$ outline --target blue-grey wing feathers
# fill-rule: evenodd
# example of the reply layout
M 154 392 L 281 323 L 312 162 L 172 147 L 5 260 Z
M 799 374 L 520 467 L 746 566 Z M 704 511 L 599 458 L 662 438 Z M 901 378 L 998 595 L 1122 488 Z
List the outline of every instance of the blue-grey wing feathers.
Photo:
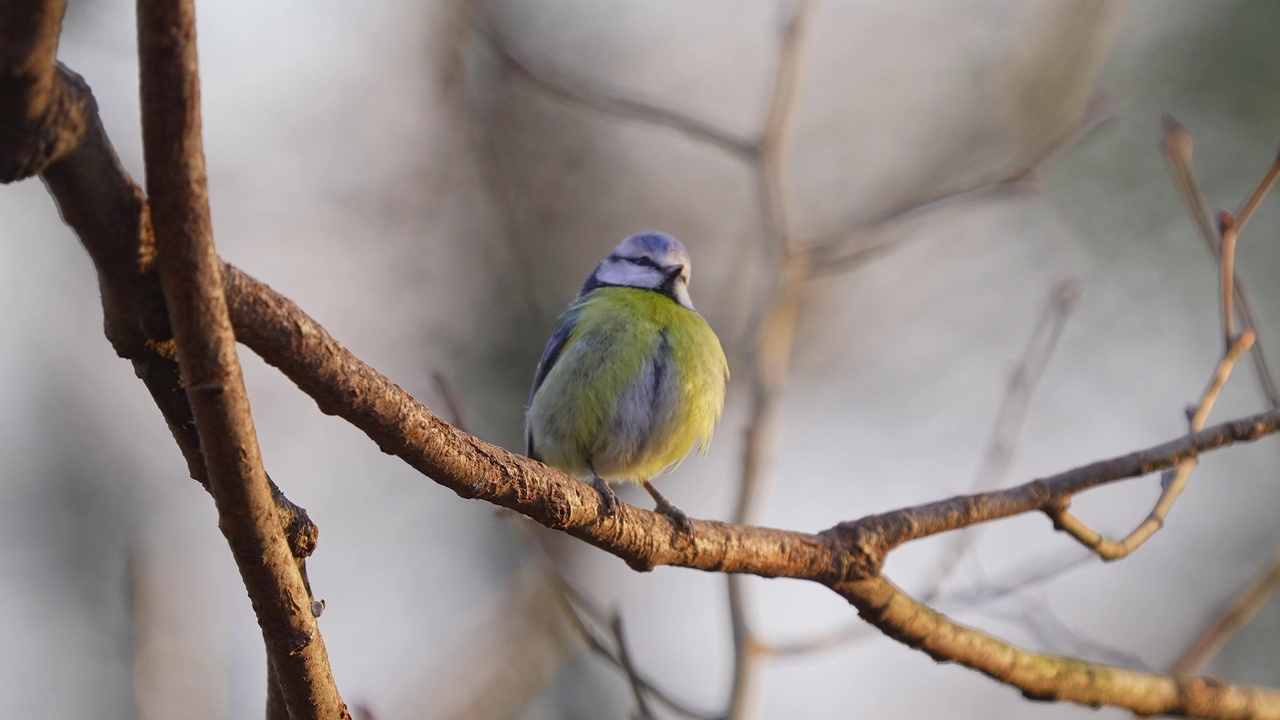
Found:
M 565 345 L 575 329 L 578 313 L 571 306 L 559 319 L 539 361 L 527 404 L 531 406 L 534 397 L 558 359 Z M 532 430 L 526 422 L 526 455 L 534 459 L 543 460 L 537 455 L 533 441 Z

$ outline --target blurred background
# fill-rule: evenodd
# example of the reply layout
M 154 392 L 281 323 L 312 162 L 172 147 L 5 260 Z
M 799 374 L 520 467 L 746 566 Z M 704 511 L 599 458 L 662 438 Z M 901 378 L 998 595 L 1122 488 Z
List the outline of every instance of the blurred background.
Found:
M 783 174 L 788 238 L 839 238 L 843 249 L 881 248 L 805 283 L 790 370 L 770 441 L 777 455 L 762 493 L 760 523 L 806 531 L 971 490 L 1008 385 L 1055 280 L 1073 277 L 1083 290 L 1014 439 L 1008 485 L 1170 439 L 1185 431 L 1184 407 L 1198 398 L 1220 355 L 1217 274 L 1170 181 L 1160 146 L 1160 114 L 1178 116 L 1195 137 L 1199 175 L 1211 207 L 1238 207 L 1271 161 L 1280 133 L 1279 7 L 1266 2 L 825 1 L 807 24 Z M 293 299 L 355 352 L 441 414 L 447 407 L 433 373 L 445 378 L 472 432 L 519 452 L 527 383 L 554 321 L 596 261 L 628 233 L 656 227 L 682 238 L 696 260 L 692 296 L 725 343 L 735 375 L 724 420 L 708 457 L 686 463 L 658 487 L 693 517 L 730 518 L 736 500 L 748 412 L 756 313 L 778 274 L 778 254 L 762 224 L 753 163 L 683 132 L 569 103 L 526 73 L 583 93 L 672 109 L 750 141 L 764 124 L 789 3 L 764 0 L 366 3 L 226 0 L 198 6 L 206 139 L 215 232 L 222 255 Z M 0 548 L 0 716 L 11 718 L 234 718 L 259 716 L 265 694 L 262 640 L 206 495 L 192 480 L 147 392 L 105 342 L 93 268 L 38 181 L 0 189 L 0 389 Z M 725 577 L 671 568 L 636 575 L 616 559 L 452 494 L 401 465 L 247 352 L 241 353 L 268 471 L 322 528 L 310 580 L 327 605 L 321 624 L 344 699 L 378 718 L 629 718 L 635 710 L 625 677 L 591 653 L 561 610 L 538 548 L 548 547 L 576 589 L 625 621 L 636 666 L 679 701 L 708 715 L 724 711 L 732 660 Z M 1003 597 L 944 611 L 1030 648 L 1162 671 L 1275 553 L 1280 447 L 1274 439 L 1206 456 L 1162 533 L 1123 563 L 1087 560 L 1034 585 L 1019 580 L 1084 556 L 1038 514 L 987 526 L 946 587 L 952 594 L 1015 584 Z M 1033 704 L 985 677 L 870 634 L 831 649 L 765 661 L 753 688 L 755 717 L 1121 718 L 1124 712 Z M 59 57 L 89 80 L 122 161 L 141 179 L 134 10 L 123 0 L 79 0 L 68 11 Z M 856 624 L 855 612 L 828 590 L 798 582 L 750 580 L 752 623 L 767 643 L 821 636 Z M 1267 202 L 1241 240 L 1238 265 L 1259 313 L 1261 345 L 1280 358 L 1280 209 Z M 1241 683 L 1280 684 L 1280 605 L 1271 603 L 1207 670 Z M 1159 490 L 1154 476 L 1078 498 L 1080 515 L 1116 537 L 1145 517 Z M 907 591 L 927 587 L 947 546 L 937 538 L 895 552 L 885 571 Z M 1250 365 L 1243 362 L 1213 416 L 1218 420 L 1267 409 Z M 885 214 L 965 186 L 986 190 L 882 224 Z M 648 508 L 649 498 L 628 488 L 622 498 Z

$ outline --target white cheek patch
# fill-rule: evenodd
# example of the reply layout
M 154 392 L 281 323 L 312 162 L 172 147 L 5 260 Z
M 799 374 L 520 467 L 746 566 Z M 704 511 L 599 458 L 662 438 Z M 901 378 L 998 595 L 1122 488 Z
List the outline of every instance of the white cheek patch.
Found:
M 605 284 L 652 289 L 660 287 L 664 283 L 664 278 L 659 270 L 655 268 L 639 265 L 623 260 L 608 259 L 601 263 L 595 274 L 598 281 Z

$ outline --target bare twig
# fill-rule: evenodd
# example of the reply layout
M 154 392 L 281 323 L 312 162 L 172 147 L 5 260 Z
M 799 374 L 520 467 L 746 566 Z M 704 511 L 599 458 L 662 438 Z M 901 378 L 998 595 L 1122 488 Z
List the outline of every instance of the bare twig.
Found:
M 1038 559 L 1029 571 L 1021 570 L 1010 574 L 1008 578 L 965 591 L 935 594 L 935 599 L 931 604 L 950 612 L 975 608 L 1042 585 L 1084 565 L 1095 558 L 1091 553 L 1053 564 Z M 877 636 L 875 628 L 860 622 L 808 637 L 770 642 L 760 640 L 758 645 L 761 652 L 777 658 L 797 657 L 850 645 Z
M 1235 277 L 1235 256 L 1238 233 L 1235 220 L 1225 211 L 1219 215 L 1219 224 L 1221 236 L 1220 258 L 1221 274 L 1220 284 L 1222 293 L 1221 306 L 1224 343 L 1224 347 L 1230 347 L 1236 338 L 1233 312 L 1234 304 L 1233 281 Z
M 208 195 L 201 136 L 201 114 L 193 0 L 139 0 L 138 23 L 144 151 L 148 188 L 154 203 L 158 270 L 167 303 L 183 380 L 194 416 L 222 532 L 228 541 L 267 642 L 270 686 L 278 684 L 292 720 L 350 718 L 332 677 L 324 645 L 310 607 L 310 596 L 275 513 L 276 506 L 263 466 L 240 370 L 209 218 Z M 272 703 L 275 718 L 283 717 L 279 703 Z
M 974 492 L 996 487 L 1003 482 L 1011 466 L 1017 441 L 1029 410 L 1031 397 L 1051 357 L 1064 327 L 1082 292 L 1078 278 L 1070 277 L 1057 281 L 1051 289 L 1043 310 L 1019 362 L 1011 374 L 991 436 L 972 486 Z M 977 528 L 965 528 L 953 536 L 939 563 L 932 582 L 919 594 L 923 601 L 930 602 L 958 568 L 965 554 L 972 548 L 977 536 Z
M 611 618 L 610 627 L 617 649 L 618 657 L 624 669 L 635 701 L 637 705 L 637 716 L 639 720 L 653 720 L 653 715 L 648 703 L 646 686 L 641 680 L 636 670 L 634 662 L 631 657 L 621 614 L 616 614 Z
M 517 57 L 493 27 L 477 18 L 472 25 L 478 35 L 495 51 L 505 67 L 521 80 L 542 92 L 561 101 L 613 117 L 664 127 L 678 131 L 692 138 L 718 147 L 741 159 L 752 160 L 756 153 L 756 144 L 753 140 L 736 137 L 731 133 L 708 122 L 676 110 L 654 106 L 602 88 L 585 88 L 576 83 L 551 78 L 550 74 Z
M 690 708 L 686 703 L 676 699 L 645 676 L 623 652 L 620 624 L 614 627 L 608 620 L 607 615 L 597 604 L 576 588 L 562 575 L 544 539 L 534 537 L 533 541 L 562 610 L 572 623 L 580 636 L 592 651 L 626 676 L 634 692 L 652 698 L 671 712 L 691 720 L 722 720 L 720 716 Z M 593 628 L 592 624 L 602 626 L 610 625 L 615 647 L 611 647 Z M 620 623 L 620 617 L 615 613 L 614 617 Z
M 1163 527 L 1164 520 L 1184 488 L 1197 463 L 1195 457 L 1182 461 L 1174 472 L 1163 479 L 1161 495 L 1146 520 L 1121 541 L 1110 541 L 1068 512 L 1069 502 L 1063 502 L 1059 507 L 1048 511 L 1057 529 L 1064 531 L 1098 554 L 1103 560 L 1116 560 L 1128 556 Z M 1190 426 L 1193 433 L 1202 428 L 1220 392 L 1240 356 L 1251 348 L 1256 338 L 1252 330 L 1248 330 L 1237 337 L 1218 366 L 1214 376 L 1191 417 Z
M 1280 154 L 1277 154 L 1268 170 L 1249 197 L 1235 214 L 1235 228 L 1238 233 L 1242 232 L 1254 213 L 1280 177 Z
M 1280 553 L 1277 554 L 1263 572 L 1238 593 L 1225 612 L 1208 625 L 1185 650 L 1173 666 L 1172 675 L 1185 676 L 1201 671 L 1207 662 L 1215 656 L 1235 634 L 1248 625 L 1264 607 L 1280 586 Z
M 434 384 L 447 412 L 449 421 L 453 426 L 466 431 L 469 425 L 466 421 L 466 415 L 459 398 L 448 378 L 442 372 L 434 371 L 431 375 Z
M 730 518 L 737 523 L 755 522 L 766 496 L 777 450 L 776 408 L 785 385 L 804 288 L 811 274 L 807 250 L 793 242 L 789 232 L 787 213 L 786 163 L 809 24 L 817 6 L 816 0 L 798 0 L 790 9 L 780 33 L 777 65 L 765 120 L 759 138 L 754 168 L 763 238 L 768 252 L 779 260 L 770 291 L 762 294 L 762 303 L 756 310 L 754 345 L 752 357 L 751 409 L 747 425 L 737 502 Z M 726 714 L 727 720 L 745 720 L 755 715 L 758 695 L 758 668 L 761 657 L 750 621 L 751 599 L 746 577 L 727 576 L 727 597 L 733 647 L 731 685 Z
M 1052 354 L 1065 323 L 1077 301 L 1081 290 L 1077 278 L 1065 278 L 1056 282 L 1051 289 L 1043 310 L 1021 359 L 1012 373 L 983 459 L 973 484 L 973 492 L 998 486 L 1008 472 L 1019 432 L 1024 423 L 1031 396 Z M 795 656 L 807 652 L 827 650 L 867 636 L 865 625 L 857 625 L 838 629 L 810 638 L 774 643 L 757 642 L 761 653 L 777 656 Z M 972 548 L 977 528 L 966 528 L 957 532 L 944 552 L 933 578 L 919 594 L 924 602 L 942 601 L 939 595 L 941 589 L 957 569 L 963 556 Z
M 1268 566 L 1238 594 L 1226 610 L 1205 627 L 1174 664 L 1172 671 L 1175 676 L 1189 675 L 1202 669 L 1235 634 L 1248 625 L 1280 587 L 1280 552 Z M 1225 285 L 1234 279 L 1225 270 L 1229 258 L 1233 261 L 1235 240 L 1280 176 L 1280 155 L 1277 155 L 1266 173 L 1234 216 L 1222 210 L 1217 218 L 1222 240 L 1221 254 L 1223 261 L 1224 305 L 1232 297 Z M 1178 158 L 1179 170 L 1195 178 L 1190 165 L 1190 135 L 1174 121 L 1172 135 L 1185 145 Z M 1255 349 L 1254 360 L 1264 372 L 1259 375 L 1269 380 L 1269 373 L 1259 345 Z M 1242 302 L 1247 299 L 1237 281 L 1235 297 Z M 1246 314 L 1245 323 L 1251 326 L 1251 321 Z
M 1092 102 L 1077 125 L 1069 127 L 1060 136 L 1053 138 L 1039 151 L 1025 161 L 919 197 L 912 198 L 869 218 L 860 218 L 835 231 L 803 241 L 810 249 L 815 275 L 826 276 L 847 272 L 861 266 L 893 249 L 895 243 L 881 237 L 885 229 L 900 222 L 961 203 L 1014 194 L 1022 194 L 1035 190 L 1035 169 L 1064 148 L 1073 146 L 1111 122 L 1119 114 L 1116 103 L 1103 96 Z
M 1192 138 L 1186 128 L 1172 116 L 1166 115 L 1163 119 L 1163 147 L 1174 183 L 1206 247 L 1216 262 L 1221 256 L 1221 243 L 1199 187 L 1194 170 Z M 1252 353 L 1255 373 L 1261 389 L 1270 407 L 1280 409 L 1280 393 L 1268 363 L 1261 343 L 1256 343 Z M 1240 277 L 1233 277 L 1232 283 L 1236 309 L 1244 329 L 1258 330 L 1249 295 Z M 1265 178 L 1254 194 L 1260 198 L 1271 181 Z M 1260 200 L 1254 201 L 1252 197 L 1240 210 L 1252 214 L 1251 206 L 1256 207 Z

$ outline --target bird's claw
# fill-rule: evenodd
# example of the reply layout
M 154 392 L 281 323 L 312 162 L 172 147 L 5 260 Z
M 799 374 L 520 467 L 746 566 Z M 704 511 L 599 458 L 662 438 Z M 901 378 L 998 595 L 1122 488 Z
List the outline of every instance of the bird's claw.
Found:
M 600 498 L 601 507 L 600 509 L 601 515 L 612 518 L 616 518 L 619 513 L 619 501 L 614 490 L 601 478 L 597 476 L 593 481 L 593 486 Z
M 658 505 L 655 510 L 669 519 L 681 534 L 691 535 L 694 529 L 691 521 L 687 514 L 672 504 L 667 503 Z

